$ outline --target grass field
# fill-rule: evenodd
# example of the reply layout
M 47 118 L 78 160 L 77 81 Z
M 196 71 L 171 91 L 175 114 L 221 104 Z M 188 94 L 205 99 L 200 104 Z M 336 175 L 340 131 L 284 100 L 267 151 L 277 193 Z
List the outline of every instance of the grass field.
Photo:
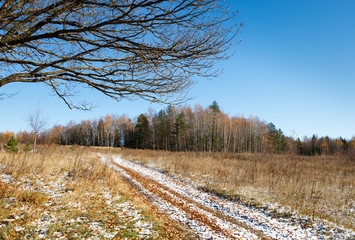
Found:
M 93 238 L 105 239 L 120 238 L 139 239 L 143 238 L 156 239 L 178 239 L 180 233 L 164 217 L 157 214 L 152 206 L 128 185 L 115 173 L 105 165 L 101 163 L 97 155 L 98 149 L 64 147 L 58 146 L 40 146 L 37 153 L 22 153 L 12 154 L 0 150 L 0 239 L 52 239 L 56 238 L 71 239 Z
M 354 206 L 355 192 L 355 162 L 340 156 L 328 156 L 306 157 L 289 155 L 238 154 L 179 152 L 101 148 L 53 146 L 39 146 L 37 153 L 20 153 L 14 154 L 0 151 L 0 239 L 43 238 L 60 238 L 73 239 L 98 237 L 102 239 L 119 238 L 139 239 L 143 238 L 158 239 L 186 239 L 182 228 L 156 212 L 155 208 L 115 172 L 101 162 L 97 154 L 117 155 L 163 171 L 171 175 L 193 182 L 201 189 L 254 207 L 271 209 L 275 215 L 286 216 L 293 216 L 297 213 L 309 216 L 310 219 L 324 219 L 353 230 L 355 226 Z
M 269 206 L 275 209 L 275 214 L 286 215 L 296 212 L 314 218 L 324 219 L 354 230 L 355 226 L 355 202 L 355 162 L 340 156 L 319 156 L 311 157 L 288 155 L 245 154 L 215 153 L 174 152 L 124 149 L 118 153 L 125 158 L 130 159 L 148 166 L 158 168 L 173 175 L 198 182 L 200 188 L 228 198 L 238 200 L 256 207 L 262 207 Z

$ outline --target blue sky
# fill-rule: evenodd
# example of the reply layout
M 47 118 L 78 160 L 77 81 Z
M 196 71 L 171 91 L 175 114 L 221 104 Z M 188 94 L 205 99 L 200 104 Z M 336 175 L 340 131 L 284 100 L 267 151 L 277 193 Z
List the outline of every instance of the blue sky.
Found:
M 196 78 L 197 82 L 188 93 L 195 98 L 187 102 L 191 106 L 198 103 L 205 107 L 216 100 L 223 111 L 231 115 L 256 116 L 267 122 L 272 122 L 288 136 L 301 137 L 313 135 L 352 138 L 355 133 L 355 0 L 332 1 L 328 0 L 272 0 L 268 1 L 254 0 L 230 1 L 232 10 L 239 10 L 239 16 L 235 21 L 243 21 L 245 25 L 238 37 L 242 42 L 233 48 L 237 52 L 228 60 L 220 63 L 215 67 L 224 69 L 218 77 L 209 80 Z M 10 130 L 15 131 L 29 129 L 26 118 L 38 105 L 43 109 L 43 114 L 48 120 L 48 126 L 67 123 L 71 120 L 78 122 L 84 119 L 91 119 L 110 114 L 125 114 L 134 117 L 146 112 L 151 107 L 158 111 L 167 106 L 140 101 L 126 101 L 116 102 L 95 92 L 90 92 L 90 99 L 96 106 L 91 112 L 69 110 L 63 102 L 55 96 L 51 96 L 50 88 L 39 84 L 7 84 L 0 89 L 2 93 L 19 92 L 13 98 L 0 101 L 1 112 L 0 131 Z

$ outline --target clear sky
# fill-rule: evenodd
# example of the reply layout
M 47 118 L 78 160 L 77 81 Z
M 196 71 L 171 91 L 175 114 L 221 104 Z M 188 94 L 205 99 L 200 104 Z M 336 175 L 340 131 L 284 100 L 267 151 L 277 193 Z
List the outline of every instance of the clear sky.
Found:
M 195 97 L 186 103 L 192 106 L 198 103 L 207 108 L 215 99 L 223 111 L 231 115 L 256 116 L 267 122 L 272 122 L 287 135 L 301 138 L 312 135 L 351 138 L 355 135 L 355 0 L 349 0 L 252 0 L 230 0 L 232 10 L 239 10 L 239 16 L 235 21 L 243 21 L 245 25 L 238 37 L 242 42 L 233 48 L 236 52 L 232 58 L 218 64 L 217 68 L 223 68 L 223 72 L 217 77 L 210 80 L 196 79 L 197 83 L 191 88 L 190 95 Z M 126 101 L 116 102 L 95 92 L 90 92 L 90 100 L 97 106 L 89 112 L 69 110 L 59 98 L 51 95 L 50 89 L 40 84 L 16 84 L 7 84 L 0 89 L 4 93 L 19 92 L 13 98 L 0 101 L 1 114 L 0 121 L 0 131 L 9 131 L 30 130 L 26 118 L 38 105 L 42 108 L 44 116 L 48 119 L 49 127 L 55 124 L 65 124 L 72 120 L 78 122 L 84 119 L 92 119 L 109 114 L 126 114 L 133 117 L 146 112 L 150 107 L 158 111 L 167 106 L 140 101 Z

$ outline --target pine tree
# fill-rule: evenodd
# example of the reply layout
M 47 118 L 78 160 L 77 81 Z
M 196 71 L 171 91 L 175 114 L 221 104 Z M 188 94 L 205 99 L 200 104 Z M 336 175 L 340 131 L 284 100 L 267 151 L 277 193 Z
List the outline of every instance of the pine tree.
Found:
M 18 144 L 17 140 L 12 136 L 8 141 L 6 145 L 4 146 L 6 150 L 6 151 L 10 152 L 14 152 L 14 153 L 18 152 L 18 148 L 16 147 Z
M 135 133 L 136 147 L 140 149 L 149 149 L 152 147 L 151 136 L 150 126 L 149 122 L 147 118 L 144 114 L 142 114 L 138 117 L 137 122 L 137 123 L 135 127 Z
M 24 152 L 29 152 L 33 150 L 30 148 L 30 143 L 27 142 L 24 148 L 23 149 Z
M 286 138 L 283 133 L 281 129 L 279 129 L 277 130 L 275 125 L 273 123 L 269 123 L 268 125 L 270 138 L 271 142 L 271 146 L 274 152 L 275 153 L 280 154 L 286 151 L 287 151 L 288 146 L 287 145 Z
M 211 134 L 211 150 L 213 151 L 217 151 L 218 141 L 217 133 L 218 129 L 217 128 L 217 115 L 222 112 L 221 111 L 219 106 L 217 102 L 216 101 L 212 101 L 214 102 L 208 107 L 212 110 L 212 117 Z
M 169 135 L 167 129 L 167 115 L 165 111 L 163 110 L 162 110 L 155 116 L 156 120 L 156 145 L 157 149 L 164 150 L 168 150 L 168 139 Z
M 218 113 L 222 112 L 221 111 L 219 106 L 217 102 L 216 101 L 212 101 L 214 102 L 208 107 L 214 111 L 212 112 Z

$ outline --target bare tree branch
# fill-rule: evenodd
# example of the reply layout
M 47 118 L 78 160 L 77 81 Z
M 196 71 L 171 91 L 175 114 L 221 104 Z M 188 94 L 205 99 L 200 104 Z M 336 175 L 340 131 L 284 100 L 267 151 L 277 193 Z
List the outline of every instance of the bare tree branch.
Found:
M 30 114 L 29 115 L 27 120 L 31 128 L 34 133 L 35 138 L 34 139 L 33 150 L 35 153 L 36 149 L 36 145 L 38 133 L 39 133 L 44 129 L 47 124 L 47 120 L 44 119 L 41 115 L 41 110 L 39 106 L 38 106 L 36 110 Z
M 0 92 L 0 100 L 9 99 L 13 98 L 14 96 L 18 94 L 19 93 L 11 93 L 7 94 L 3 93 Z
M 217 61 L 229 58 L 227 52 L 241 25 L 233 24 L 236 13 L 230 13 L 227 4 L 221 0 L 51 0 L 0 0 L 0 64 L 5 73 L 0 78 L 0 87 L 13 82 L 44 82 L 71 108 L 85 108 L 69 100 L 78 87 L 86 86 L 95 89 L 112 98 L 118 100 L 125 98 L 131 99 L 140 98 L 155 102 L 165 102 L 173 96 L 176 101 L 180 101 L 185 92 L 191 85 L 195 76 L 213 76 L 217 73 L 212 68 Z

